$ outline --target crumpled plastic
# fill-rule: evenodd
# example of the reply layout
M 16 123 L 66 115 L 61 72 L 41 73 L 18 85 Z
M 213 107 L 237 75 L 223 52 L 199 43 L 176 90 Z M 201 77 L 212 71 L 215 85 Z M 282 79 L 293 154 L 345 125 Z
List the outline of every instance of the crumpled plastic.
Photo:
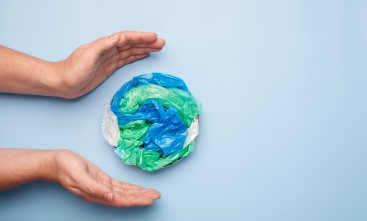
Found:
M 111 110 L 115 113 L 117 112 L 116 111 L 119 107 L 119 103 L 128 91 L 132 88 L 137 86 L 141 84 L 146 84 L 150 83 L 165 87 L 166 88 L 176 88 L 186 92 L 190 93 L 186 85 L 182 79 L 176 77 L 171 75 L 153 72 L 147 74 L 141 75 L 133 78 L 133 79 L 122 86 L 119 91 L 116 92 L 113 98 L 111 105 Z
M 136 113 L 130 116 L 117 114 L 117 118 L 121 117 L 125 118 L 122 122 L 126 123 L 128 118 L 135 120 L 126 124 L 120 123 L 124 125 L 119 127 L 124 129 L 121 133 L 121 140 L 136 140 L 136 136 L 132 136 L 135 134 L 129 132 L 129 136 L 123 136 L 126 130 L 133 130 L 137 131 L 140 130 L 141 126 L 147 122 L 151 124 L 150 128 L 145 132 L 145 136 L 143 140 L 144 144 L 144 149 L 151 151 L 158 151 L 164 157 L 182 149 L 187 136 L 187 129 L 184 123 L 179 117 L 177 109 L 171 105 L 167 110 L 158 102 L 154 100 L 148 100 L 142 105 L 141 105 Z M 139 122 L 140 127 L 135 126 L 134 122 Z M 133 124 L 133 128 L 129 127 Z
M 188 129 L 187 128 L 188 134 L 184 143 L 183 147 L 185 147 L 190 143 L 194 141 L 195 141 L 195 140 L 199 133 L 199 120 L 197 117 Z
M 176 88 L 166 88 L 153 84 L 148 83 L 133 88 L 125 94 L 124 98 L 120 101 L 119 108 L 114 111 L 118 118 L 120 123 L 125 123 L 122 121 L 122 117 L 119 113 L 123 114 L 131 114 L 136 112 L 143 103 L 150 99 L 156 100 L 166 108 L 173 107 L 177 108 L 182 119 L 187 127 L 189 127 L 194 119 L 201 111 L 201 106 L 193 96 L 188 93 Z M 129 118 L 128 115 L 124 118 Z
M 115 150 L 125 164 L 140 166 L 143 170 L 153 171 L 172 164 L 188 154 L 193 150 L 199 127 L 198 121 L 198 117 L 201 112 L 201 104 L 192 96 L 184 82 L 179 78 L 169 75 L 158 73 L 152 73 L 136 77 L 122 86 L 120 90 L 114 95 L 110 108 L 117 118 L 120 135 Z
M 196 143 L 192 142 L 184 148 L 179 151 L 164 158 L 162 158 L 158 152 L 153 152 L 137 147 L 129 149 L 120 147 L 115 148 L 115 153 L 121 158 L 123 162 L 129 165 L 133 165 L 138 166 L 147 171 L 152 172 L 162 168 L 166 167 L 175 163 L 184 157 L 188 155 L 193 151 L 195 144 Z
M 120 138 L 120 131 L 118 125 L 118 121 L 116 116 L 110 109 L 110 105 L 106 104 L 103 110 L 102 130 L 102 133 L 104 137 L 111 146 L 117 146 L 119 138 Z

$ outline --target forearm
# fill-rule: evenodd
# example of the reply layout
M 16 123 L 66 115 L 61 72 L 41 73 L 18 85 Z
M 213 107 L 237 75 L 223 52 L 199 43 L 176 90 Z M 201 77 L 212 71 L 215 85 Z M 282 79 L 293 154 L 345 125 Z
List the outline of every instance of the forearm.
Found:
M 61 69 L 61 63 L 54 63 L 45 61 L 25 54 L 2 46 L 0 44 L 0 92 L 16 93 L 37 95 L 58 96 L 58 85 L 60 85 L 59 79 L 59 73 Z
M 56 151 L 50 150 L 40 150 L 22 149 L 4 148 L 0 148 L 0 190 L 2 190 L 10 188 L 30 182 L 38 180 L 42 180 L 55 181 L 54 174 L 54 166 L 53 161 Z

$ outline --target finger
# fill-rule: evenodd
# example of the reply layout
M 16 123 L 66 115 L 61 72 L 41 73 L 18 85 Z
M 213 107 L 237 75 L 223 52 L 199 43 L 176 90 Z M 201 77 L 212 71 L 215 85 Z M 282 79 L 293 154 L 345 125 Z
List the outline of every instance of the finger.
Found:
M 92 50 L 89 50 L 99 55 L 101 55 L 105 52 L 111 49 L 117 45 L 121 39 L 121 35 L 117 33 L 112 35 L 100 38 L 95 41 L 91 43 Z
M 141 47 L 156 48 L 162 48 L 164 47 L 166 43 L 164 39 L 158 38 L 155 42 L 149 43 L 145 43 L 133 44 L 134 47 Z
M 75 189 L 71 191 L 73 193 L 79 196 L 86 201 L 89 202 L 99 203 L 110 206 L 123 207 L 139 206 L 143 206 L 152 205 L 154 201 L 151 197 L 143 195 L 127 195 L 120 193 L 116 192 L 115 194 L 115 198 L 111 202 L 100 199 L 101 198 L 94 197 L 83 191 L 75 188 Z
M 143 195 L 151 197 L 153 199 L 159 199 L 160 197 L 160 195 L 158 191 L 151 189 L 142 189 L 130 188 L 126 189 L 121 187 L 115 186 L 114 185 L 113 190 L 116 193 L 128 195 Z
M 153 189 L 146 189 L 142 187 L 135 185 L 121 182 L 115 179 L 112 179 L 113 191 L 122 193 L 127 194 L 140 194 L 148 196 L 152 198 L 153 199 L 159 199 L 161 196 L 159 192 L 157 190 Z
M 157 190 L 153 189 L 136 189 L 132 188 L 130 189 L 126 189 L 121 187 L 115 186 L 114 188 L 113 186 L 113 191 L 116 193 L 128 195 L 144 195 L 149 197 L 153 199 L 153 200 L 160 199 L 161 195 L 160 194 Z
M 113 186 L 117 186 L 123 188 L 131 188 L 140 189 L 144 189 L 143 187 L 136 185 L 122 182 L 118 180 L 112 178 L 112 181 L 111 182 Z
M 142 54 L 138 55 L 132 55 L 124 59 L 119 61 L 118 64 L 118 68 L 129 63 L 131 63 L 137 60 L 142 59 L 148 56 L 150 54 Z
M 113 203 L 118 206 L 121 207 L 142 206 L 151 205 L 152 205 L 154 201 L 153 199 L 147 196 L 141 195 L 126 195 L 118 194 L 117 192 L 116 197 Z
M 89 174 L 83 174 L 85 175 L 80 175 L 80 179 L 77 182 L 77 188 L 78 188 L 89 195 L 103 200 L 111 202 L 114 199 L 115 195 L 112 189 L 112 188 L 109 187 L 103 184 L 98 182 L 94 179 L 89 176 Z
M 133 45 L 135 44 L 127 44 L 123 46 L 118 48 L 118 51 L 122 51 L 128 49 L 132 48 L 130 47 L 135 47 Z
M 158 38 L 155 42 L 149 43 L 143 43 L 131 44 L 127 44 L 123 46 L 118 48 L 118 51 L 120 51 L 128 49 L 133 47 L 148 48 L 163 48 L 165 45 L 165 40 L 160 38 Z
M 122 51 L 119 52 L 119 59 L 121 60 L 126 58 L 132 55 L 148 54 L 152 52 L 157 52 L 161 50 L 162 49 L 152 48 L 132 48 Z
M 123 32 L 116 33 L 120 36 L 120 38 L 117 45 L 119 47 L 121 47 L 127 44 L 134 43 L 149 43 L 153 42 L 157 40 L 157 35 L 156 33 L 148 32 L 127 31 L 123 31 Z
M 144 195 L 150 197 L 155 200 L 158 199 L 162 198 L 161 197 L 161 195 L 157 190 L 153 189 L 144 189 L 146 190 L 141 190 L 142 195 Z
M 127 189 L 116 186 L 114 186 L 113 189 L 114 192 L 116 193 L 130 195 L 143 195 L 142 193 L 142 189 L 130 188 Z

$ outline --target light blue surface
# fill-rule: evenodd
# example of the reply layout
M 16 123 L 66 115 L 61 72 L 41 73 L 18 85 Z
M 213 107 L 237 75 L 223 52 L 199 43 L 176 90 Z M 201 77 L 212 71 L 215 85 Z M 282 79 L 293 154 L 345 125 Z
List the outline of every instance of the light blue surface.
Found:
M 122 209 L 87 203 L 55 184 L 40 182 L 29 184 L 7 191 L 0 192 L 0 220 L 237 220 L 367 220 L 367 1 L 254 1 L 163 1 L 11 1 L 0 0 L 0 44 L 52 61 L 65 59 L 77 46 L 123 29 L 155 31 L 168 42 L 165 49 L 159 53 L 120 69 L 93 92 L 76 100 L 5 94 L 0 94 L 0 147 L 68 148 L 89 159 L 113 177 L 143 186 L 157 188 L 163 197 L 151 207 Z M 123 84 L 134 76 L 152 71 L 171 73 L 184 79 L 192 93 L 202 102 L 204 112 L 200 119 L 201 129 L 195 150 L 191 155 L 172 167 L 153 173 L 149 173 L 123 164 L 101 136 L 101 114 L 103 106 Z

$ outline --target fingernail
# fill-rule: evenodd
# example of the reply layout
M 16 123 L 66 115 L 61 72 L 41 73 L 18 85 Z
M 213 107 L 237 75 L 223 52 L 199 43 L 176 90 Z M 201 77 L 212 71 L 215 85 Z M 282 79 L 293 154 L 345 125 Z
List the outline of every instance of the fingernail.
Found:
M 113 197 L 112 193 L 105 193 L 104 195 L 104 199 L 110 202 L 111 202 Z
M 112 39 L 113 40 L 117 38 L 118 36 L 118 34 L 116 33 L 112 35 L 111 34 L 110 39 Z

